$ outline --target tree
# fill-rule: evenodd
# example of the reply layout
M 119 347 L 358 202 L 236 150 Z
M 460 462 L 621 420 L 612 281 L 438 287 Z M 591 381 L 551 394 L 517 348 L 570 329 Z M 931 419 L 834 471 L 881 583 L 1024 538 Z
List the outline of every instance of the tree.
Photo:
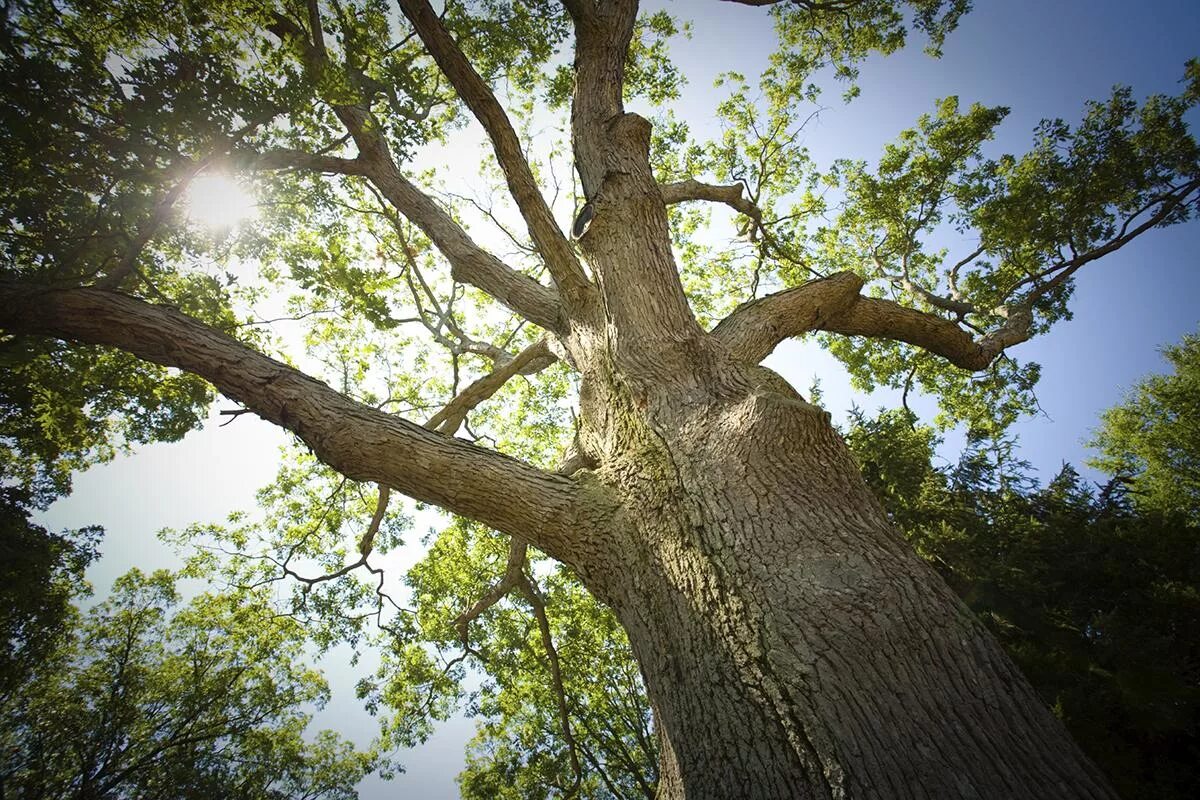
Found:
M 55 534 L 29 521 L 29 497 L 14 489 L 1 489 L 0 494 L 0 703 L 7 703 L 11 695 L 41 661 L 51 653 L 73 621 L 72 598 L 86 591 L 83 572 L 98 554 L 95 546 L 102 532 L 95 527 Z
M 1095 493 L 1068 464 L 1044 487 L 1035 487 L 1019 466 L 1003 479 L 988 442 L 976 443 L 952 469 L 932 466 L 936 433 L 903 412 L 885 412 L 871 420 L 858 413 L 848 433 L 848 443 L 863 464 L 864 476 L 907 537 L 997 638 L 1046 702 L 1125 798 L 1185 798 L 1194 794 L 1200 709 L 1195 672 L 1200 616 L 1200 562 L 1196 545 L 1197 527 L 1177 512 L 1135 507 L 1120 480 L 1111 480 Z M 1191 397 L 1179 392 L 1165 408 L 1185 414 Z
M 0 708 L 4 723 L 0 740 L 0 793 L 7 798 L 277 798 L 355 798 L 354 785 L 377 765 L 376 758 L 326 731 L 305 739 L 306 704 L 321 704 L 328 694 L 320 675 L 299 663 L 304 632 L 295 621 L 276 616 L 268 606 L 204 594 L 180 609 L 173 576 L 161 571 L 148 576 L 134 571 L 117 580 L 112 597 L 90 610 L 59 647 L 50 652 Z
M 433 620 L 387 607 L 385 594 L 341 581 L 385 546 L 392 489 L 493 530 L 471 538 L 497 565 L 491 579 L 468 575 L 482 593 L 460 608 L 458 634 L 470 654 L 472 624 L 512 590 L 539 604 L 530 546 L 559 562 L 612 613 L 627 635 L 653 709 L 659 756 L 657 794 L 663 798 L 888 796 L 1111 797 L 1114 793 L 986 630 L 897 534 L 826 415 L 759 362 L 785 338 L 819 333 L 862 384 L 913 385 L 939 395 L 948 416 L 997 432 L 1029 405 L 1037 366 L 1016 364 L 1006 352 L 1063 319 L 1078 271 L 1153 229 L 1187 220 L 1200 194 L 1200 154 L 1183 118 L 1200 98 L 1200 62 L 1188 64 L 1184 93 L 1136 102 L 1128 88 L 1089 105 L 1081 122 L 1045 121 L 1027 155 L 988 157 L 984 148 L 1007 111 L 943 99 L 873 165 L 849 161 L 822 175 L 796 140 L 826 69 L 850 82 L 867 54 L 895 52 L 915 30 L 936 50 L 969 6 L 966 0 L 740 2 L 772 8 L 780 44 L 758 86 L 729 75 L 723 138 L 704 144 L 666 114 L 655 123 L 625 108 L 626 99 L 670 100 L 679 83 L 664 47 L 676 24 L 666 14 L 639 15 L 635 0 L 483 0 L 436 9 L 425 0 L 308 3 L 58 4 L 33 1 L 9 5 L 4 24 L 4 271 L 0 324 L 5 331 L 8 466 L 49 493 L 64 489 L 66 469 L 103 457 L 111 443 L 182 435 L 216 390 L 293 433 L 323 464 L 284 469 L 311 477 L 265 498 L 274 504 L 258 530 L 271 540 L 240 568 L 299 579 L 295 611 L 329 619 L 328 637 L 359 635 L 363 602 L 394 635 L 389 681 L 363 686 L 365 696 L 404 710 L 392 733 L 411 739 L 454 691 L 454 663 L 440 670 L 414 636 Z M 485 131 L 510 207 L 472 198 L 439 202 L 413 157 L 469 121 Z M 176 208 L 194 176 L 213 171 L 255 175 L 268 209 L 255 232 L 214 244 Z M 285 284 L 295 293 L 285 316 L 312 318 L 305 357 L 334 387 L 268 354 L 281 347 L 238 310 Z M 697 232 L 696 201 L 731 206 L 745 257 L 711 248 Z M 583 206 L 568 238 L 545 191 L 563 180 L 554 158 L 569 152 Z M 503 259 L 471 238 L 461 214 L 475 204 L 510 236 Z M 569 120 L 563 147 L 528 140 L 555 113 Z M 936 245 L 935 233 L 952 228 L 975 242 L 954 256 Z M 429 342 L 446 347 L 443 378 L 416 378 L 434 359 Z M 250 543 L 244 524 L 206 533 Z M 421 426 L 393 412 L 440 408 Z M 374 505 L 371 522 L 349 537 L 353 519 Z M 581 748 L 570 746 L 574 777 L 582 783 Z
M 1190 334 L 1178 345 L 1166 347 L 1163 353 L 1174 369 L 1174 374 L 1148 376 L 1130 392 L 1126 402 L 1107 411 L 1093 441 L 1100 454 L 1093 465 L 1131 482 L 1135 499 L 1139 506 L 1165 513 L 1180 513 L 1194 524 L 1200 519 L 1200 406 L 1196 399 L 1200 394 L 1200 336 Z

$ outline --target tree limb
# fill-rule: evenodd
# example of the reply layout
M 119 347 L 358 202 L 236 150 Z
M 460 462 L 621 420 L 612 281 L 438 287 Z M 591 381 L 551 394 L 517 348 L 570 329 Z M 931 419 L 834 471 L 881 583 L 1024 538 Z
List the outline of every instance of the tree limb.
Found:
M 546 652 L 553 690 L 555 695 L 562 736 L 568 747 L 568 753 L 573 772 L 573 785 L 565 790 L 564 797 L 571 798 L 576 796 L 582 779 L 582 771 L 578 756 L 578 747 L 573 733 L 560 660 L 555 647 L 544 600 L 536 585 L 522 570 L 518 570 L 518 585 L 533 609 L 538 625 L 543 648 Z
M 578 485 L 565 476 L 547 473 L 515 459 L 454 439 L 353 401 L 323 383 L 251 349 L 226 334 L 173 309 L 114 292 L 87 288 L 26 287 L 0 282 L 0 326 L 6 333 L 42 335 L 120 348 L 148 361 L 188 371 L 208 380 L 225 395 L 254 410 L 260 416 L 295 433 L 323 461 L 352 480 L 380 483 L 506 533 L 523 536 L 553 557 L 570 562 L 583 530 L 579 515 L 584 510 Z
M 822 320 L 810 329 L 850 335 L 889 339 L 914 345 L 944 358 L 955 366 L 974 371 L 983 370 L 1008 347 L 1027 340 L 1031 336 L 1032 314 L 1028 309 L 1015 309 L 1003 325 L 977 340 L 951 320 L 907 307 L 886 299 L 860 297 L 840 314 Z
M 492 396 L 511 378 L 526 371 L 530 366 L 539 365 L 547 366 L 557 360 L 544 339 L 531 345 L 507 362 L 497 366 L 495 370 L 472 383 L 425 423 L 425 427 L 451 435 L 455 434 L 470 411 Z
M 572 14 L 576 31 L 575 58 L 575 87 L 571 109 L 572 144 L 585 198 L 590 201 L 596 196 L 612 163 L 610 151 L 613 145 L 610 124 L 624 113 L 623 96 L 625 66 L 636 23 L 638 3 L 634 0 L 610 0 L 601 8 L 588 9 L 588 13 Z M 587 2 L 578 2 L 578 6 L 587 6 Z
M 757 363 L 770 354 L 782 340 L 819 328 L 827 319 L 842 314 L 858 301 L 863 282 L 861 276 L 851 272 L 840 272 L 826 278 L 810 281 L 800 286 L 745 303 L 737 308 L 712 330 L 711 335 L 722 342 L 738 359 L 751 363 Z
M 502 599 L 518 585 L 522 577 L 528 549 L 528 542 L 514 535 L 510 540 L 510 546 L 505 573 L 501 579 L 492 585 L 488 592 L 457 617 L 454 624 L 464 645 L 468 641 L 469 624 Z
M 550 331 L 562 331 L 561 302 L 555 290 L 510 267 L 474 242 L 461 226 L 432 199 L 402 174 L 387 153 L 375 145 L 370 154 L 351 159 L 311 153 L 297 149 L 277 148 L 258 153 L 241 153 L 251 169 L 277 170 L 298 169 L 321 173 L 361 176 L 367 178 L 392 208 L 419 228 L 434 244 L 450 264 L 453 279 L 474 286 L 530 321 Z
M 743 196 L 744 184 L 740 183 L 725 185 L 706 184 L 690 178 L 685 180 L 661 185 L 660 189 L 664 203 L 669 204 L 699 200 L 724 203 L 748 217 L 758 224 L 762 223 L 762 211 L 752 202 Z
M 243 152 L 237 154 L 247 160 L 249 169 L 273 170 L 288 169 L 296 169 L 328 174 L 363 175 L 367 174 L 367 164 L 362 160 L 310 153 L 302 150 L 287 148 L 277 148 L 255 153 Z
M 390 162 L 370 165 L 368 174 L 372 183 L 393 208 L 419 228 L 434 244 L 450 263 L 452 276 L 455 280 L 475 286 L 530 321 L 548 330 L 561 333 L 565 330 L 561 300 L 557 291 L 510 267 L 474 242 L 458 223 L 437 203 L 410 181 Z
M 589 289 L 590 283 L 571 246 L 556 223 L 527 162 L 518 137 L 507 115 L 491 90 L 472 66 L 426 0 L 398 0 L 399 7 L 411 23 L 432 57 L 465 103 L 487 132 L 513 198 L 529 229 L 531 237 L 545 260 L 551 275 L 570 305 L 582 301 Z
M 594 19 L 595 12 L 593 0 L 561 0 L 562 5 L 577 24 L 589 22 Z
M 278 149 L 259 154 L 252 163 L 261 168 L 300 168 L 320 172 L 366 176 L 394 208 L 424 232 L 448 260 L 455 279 L 475 286 L 534 323 L 553 331 L 562 331 L 561 302 L 556 292 L 508 266 L 476 244 L 442 208 L 404 176 L 397 167 L 378 124 L 374 122 L 368 108 L 351 105 L 331 104 L 333 109 L 356 144 L 360 155 L 351 160 L 287 149 Z M 315 75 L 329 66 L 325 51 L 313 45 L 299 26 L 277 14 L 269 29 L 282 40 L 290 41 L 300 48 L 307 69 Z M 518 154 L 528 174 L 528 168 L 518 146 Z M 310 5 L 310 14 L 317 14 Z
M 1033 335 L 1034 307 L 1039 300 L 1073 276 L 1081 267 L 1117 250 L 1154 227 L 1164 223 L 1200 186 L 1200 177 L 1183 184 L 1159 199 L 1159 209 L 1131 230 L 1132 219 L 1149 209 L 1145 207 L 1126 222 L 1114 238 L 1040 273 L 1031 280 L 1054 275 L 1050 279 L 1038 284 L 1012 303 L 989 310 L 1005 320 L 1001 325 L 977 339 L 957 324 L 966 313 L 974 313 L 976 307 L 966 301 L 932 300 L 924 293 L 917 292 L 936 306 L 956 313 L 958 321 L 923 312 L 886 299 L 859 296 L 864 279 L 850 272 L 843 272 L 741 305 L 713 329 L 712 335 L 725 343 L 737 358 L 756 364 L 785 338 L 816 331 L 894 340 L 911 344 L 943 358 L 958 367 L 974 371 L 985 369 L 1007 348 L 1028 340 Z M 979 255 L 980 249 L 952 268 L 956 269 Z

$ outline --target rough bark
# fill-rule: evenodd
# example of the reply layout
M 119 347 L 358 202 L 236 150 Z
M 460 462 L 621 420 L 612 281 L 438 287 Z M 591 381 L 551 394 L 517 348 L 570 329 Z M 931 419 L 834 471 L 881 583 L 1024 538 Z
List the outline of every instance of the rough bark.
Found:
M 650 174 L 645 121 L 624 112 L 612 88 L 621 72 L 627 5 L 571 4 L 577 24 L 576 91 L 572 119 L 577 164 L 596 216 L 579 245 L 601 292 L 602 317 L 573 319 L 565 344 L 582 376 L 579 442 L 597 477 L 621 503 L 604 547 L 614 547 L 615 572 L 596 568 L 583 576 L 590 589 L 612 606 L 628 632 L 654 707 L 661 741 L 661 799 L 742 798 L 1112 798 L 1112 791 L 990 636 L 891 527 L 824 413 L 803 401 L 777 376 L 756 364 L 783 338 L 818 329 L 912 340 L 962 362 L 991 355 L 948 320 L 914 311 L 920 321 L 860 296 L 861 278 L 840 274 L 744 306 L 709 334 L 700 331 L 686 304 L 669 244 L 664 204 L 689 199 L 737 200 L 733 191 L 689 182 L 659 187 Z
M 701 403 L 689 378 L 674 386 L 668 376 L 635 388 L 646 396 L 645 412 L 621 416 L 627 455 L 610 454 L 596 474 L 622 496 L 626 568 L 592 588 L 611 604 L 630 635 L 661 730 L 661 798 L 1110 798 L 1115 796 L 991 637 L 891 527 L 826 416 L 791 393 L 745 389 L 754 380 L 715 352 L 707 385 L 715 390 Z

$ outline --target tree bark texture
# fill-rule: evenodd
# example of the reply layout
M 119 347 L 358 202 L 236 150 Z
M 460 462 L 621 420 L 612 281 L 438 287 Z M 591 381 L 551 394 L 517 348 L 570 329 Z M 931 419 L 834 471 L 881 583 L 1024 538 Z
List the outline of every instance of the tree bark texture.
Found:
M 676 406 L 650 402 L 658 411 L 629 425 L 643 432 L 630 455 L 610 459 L 598 475 L 622 494 L 624 569 L 606 575 L 596 591 L 611 604 L 629 633 L 656 714 L 663 752 L 660 798 L 1107 798 L 1115 796 L 991 637 L 889 524 L 824 413 L 792 395 L 752 390 Z
M 992 638 L 891 526 L 825 412 L 807 403 L 778 376 L 757 364 L 782 337 L 852 318 L 862 281 L 837 275 L 794 291 L 759 319 L 754 303 L 708 334 L 688 314 L 667 240 L 662 196 L 633 154 L 646 151 L 636 116 L 626 115 L 607 122 L 624 160 L 600 184 L 595 221 L 579 245 L 602 291 L 603 314 L 575 321 L 565 343 L 582 375 L 580 443 L 620 510 L 603 540 L 614 552 L 580 575 L 613 608 L 628 632 L 658 720 L 662 749 L 661 798 L 1112 798 L 1111 790 Z

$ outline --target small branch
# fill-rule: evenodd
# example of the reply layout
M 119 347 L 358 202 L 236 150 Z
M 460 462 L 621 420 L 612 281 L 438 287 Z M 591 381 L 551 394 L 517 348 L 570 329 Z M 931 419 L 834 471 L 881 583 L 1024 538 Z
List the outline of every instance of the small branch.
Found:
M 953 265 L 947 273 L 947 281 L 951 297 L 956 300 L 962 300 L 963 298 L 958 286 L 958 281 L 961 269 L 983 254 L 985 250 L 985 245 L 981 244 L 977 249 Z
M 545 602 L 535 584 L 521 569 L 518 578 L 519 587 L 533 609 L 539 628 L 542 644 L 546 654 L 551 675 L 552 687 L 555 694 L 563 739 L 567 743 L 569 757 L 574 775 L 573 785 L 565 792 L 564 797 L 573 797 L 577 794 L 582 778 L 582 772 L 578 755 L 578 747 L 573 734 L 559 656 L 553 642 Z
M 1021 286 L 1039 281 L 1053 274 L 1053 278 L 1037 286 L 1020 301 L 1028 306 L 1062 283 L 1083 266 L 1121 248 L 1131 241 L 1164 221 L 1180 206 L 1187 202 L 1188 196 L 1200 188 L 1200 177 L 1178 187 L 1165 196 L 1159 198 L 1154 202 L 1161 202 L 1161 206 L 1154 214 L 1132 230 L 1128 227 L 1136 218 L 1152 207 L 1153 203 L 1145 206 L 1126 219 L 1117 236 L 1104 244 L 1069 260 L 1061 262 L 1019 281 L 1009 288 L 1004 296 L 1009 297 Z
M 385 516 L 390 496 L 390 490 L 385 484 L 379 484 L 377 504 L 368 528 L 361 538 L 358 547 L 362 563 L 365 564 L 367 558 L 371 553 L 375 539 Z
M 452 436 L 463 423 L 467 414 L 481 403 L 493 396 L 508 380 L 519 374 L 526 374 L 527 369 L 532 366 L 544 368 L 557 360 L 544 339 L 526 348 L 519 354 L 469 385 L 425 423 L 426 427 Z
M 242 415 L 249 413 L 253 413 L 253 411 L 249 409 L 233 409 L 231 410 L 222 410 L 218 413 L 222 416 L 228 416 L 231 418 L 223 423 L 218 427 L 225 427 L 233 422 Z
M 943 297 L 934 293 L 915 283 L 906 277 L 902 278 L 888 278 L 892 283 L 921 298 L 934 307 L 952 313 L 959 319 L 977 311 L 976 307 L 972 302 Z
M 249 169 L 264 170 L 302 170 L 325 174 L 362 175 L 367 174 L 367 165 L 361 159 L 351 159 L 314 153 L 290 148 L 275 148 L 261 152 L 241 151 L 235 154 L 246 161 Z
M 147 224 L 141 228 L 129 244 L 120 264 L 114 270 L 94 283 L 99 289 L 116 289 L 131 274 L 141 274 L 137 269 L 137 260 L 145 248 L 157 233 L 165 220 L 196 176 L 212 162 L 212 156 L 197 162 L 189 162 L 185 176 L 164 193 L 157 203 L 151 218 Z
M 682 181 L 660 185 L 660 190 L 664 203 L 669 204 L 699 200 L 726 204 L 752 220 L 757 225 L 762 225 L 762 211 L 750 200 L 744 197 L 744 184 L 740 182 L 726 185 L 716 185 L 703 183 L 690 178 Z
M 919 361 L 914 359 L 913 364 L 906 376 L 903 384 L 903 388 L 901 400 L 902 406 L 910 418 L 910 425 L 915 431 L 915 415 L 912 411 L 908 403 L 908 399 L 918 367 Z
M 523 570 L 527 557 L 528 545 L 524 540 L 515 536 L 510 538 L 510 547 L 504 576 L 491 587 L 486 594 L 468 609 L 457 617 L 454 624 L 460 636 L 460 640 L 465 644 L 469 641 L 469 624 L 502 599 L 517 586 L 523 576 Z

